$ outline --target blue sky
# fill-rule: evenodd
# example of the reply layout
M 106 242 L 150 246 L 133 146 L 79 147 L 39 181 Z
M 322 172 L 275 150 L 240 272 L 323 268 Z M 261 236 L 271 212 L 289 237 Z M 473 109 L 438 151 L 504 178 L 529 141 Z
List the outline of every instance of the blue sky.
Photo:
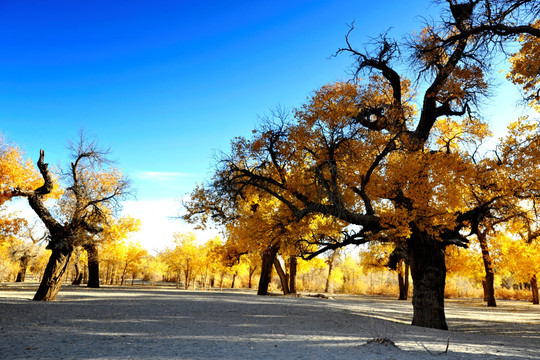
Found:
M 65 146 L 83 128 L 95 135 L 104 146 L 110 146 L 119 166 L 135 183 L 138 201 L 126 203 L 126 211 L 147 221 L 141 237 L 167 237 L 156 230 L 165 226 L 166 217 L 175 215 L 177 204 L 173 202 L 212 175 L 214 151 L 228 150 L 230 140 L 236 136 L 249 136 L 259 117 L 277 106 L 291 107 L 300 105 L 313 90 L 329 82 L 348 79 L 349 57 L 329 58 L 344 42 L 348 24 L 355 20 L 353 39 L 358 45 L 389 29 L 398 38 L 420 28 L 423 16 L 429 16 L 438 9 L 428 1 L 230 1 L 54 1 L 1 1 L 0 7 L 0 132 L 35 159 L 41 147 L 46 151 L 46 160 L 52 164 L 65 163 L 67 154 Z M 185 225 L 167 223 L 168 229 Z

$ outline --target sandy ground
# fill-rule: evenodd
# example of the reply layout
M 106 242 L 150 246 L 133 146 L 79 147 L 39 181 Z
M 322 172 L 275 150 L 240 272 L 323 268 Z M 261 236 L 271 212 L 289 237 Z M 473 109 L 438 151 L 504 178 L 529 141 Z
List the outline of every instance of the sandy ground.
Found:
M 409 326 L 412 310 L 410 302 L 399 302 L 390 298 L 340 296 L 330 299 L 307 297 L 257 296 L 251 291 L 184 291 L 168 288 L 152 288 L 108 287 L 93 290 L 82 287 L 64 286 L 55 302 L 31 302 L 36 284 L 1 284 L 0 289 L 0 359 L 369 359 L 540 359 L 540 307 L 521 302 L 500 301 L 497 308 L 487 308 L 478 300 L 447 301 L 446 314 L 451 331 L 443 331 Z M 375 338 L 392 340 L 396 346 L 369 341 Z

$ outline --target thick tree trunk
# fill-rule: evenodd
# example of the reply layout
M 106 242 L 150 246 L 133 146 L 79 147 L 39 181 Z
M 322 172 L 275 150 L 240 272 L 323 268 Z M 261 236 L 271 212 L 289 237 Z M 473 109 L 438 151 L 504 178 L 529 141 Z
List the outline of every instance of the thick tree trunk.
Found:
M 80 285 L 83 279 L 83 273 L 80 268 L 79 262 L 77 261 L 75 261 L 74 268 L 75 273 L 73 278 L 72 285 Z
M 274 257 L 274 266 L 279 277 L 284 295 L 288 295 L 290 293 L 289 289 L 288 278 L 281 265 L 281 263 L 277 257 Z
M 494 289 L 494 274 L 491 256 L 490 255 L 485 232 L 479 231 L 478 230 L 477 235 L 481 249 L 485 272 L 485 280 L 483 283 L 484 295 L 484 299 L 487 303 L 487 307 L 496 307 L 496 303 Z
M 278 249 L 278 247 L 274 245 L 275 246 L 271 246 L 263 251 L 262 255 L 262 262 L 261 273 L 259 281 L 258 291 L 257 294 L 260 295 L 267 295 L 269 286 L 272 276 L 272 270 L 274 262 Z
M 533 275 L 531 279 L 531 286 L 532 298 L 532 302 L 533 304 L 538 305 L 539 303 L 539 295 L 537 279 L 536 275 Z
M 76 247 L 73 252 L 72 256 L 73 260 L 73 271 L 74 271 L 72 279 L 72 285 L 76 285 L 77 286 L 81 284 L 83 276 L 80 268 L 80 264 L 79 262 L 81 251 L 79 247 Z
M 234 289 L 235 285 L 236 277 L 237 277 L 237 273 L 235 272 L 233 275 L 231 286 L 231 289 Z
M 82 279 L 82 283 L 88 284 L 88 267 L 87 265 L 83 265 L 82 274 L 83 275 Z
M 295 256 L 290 256 L 289 261 L 289 289 L 290 293 L 295 294 L 297 293 L 296 288 L 297 265 L 297 257 Z
M 84 247 L 87 252 L 88 262 L 88 280 L 87 287 L 94 288 L 100 288 L 99 269 L 99 255 L 97 245 L 92 243 L 93 244 L 88 244 Z
M 33 300 L 38 301 L 53 301 L 60 289 L 63 280 L 66 274 L 66 270 L 73 250 L 66 248 L 61 248 L 59 249 L 53 249 L 43 276 L 42 280 Z
M 409 265 L 405 263 L 399 266 L 401 267 L 400 271 L 398 271 L 398 275 L 399 295 L 398 300 L 407 300 L 408 298 L 409 280 Z
M 20 269 L 17 274 L 16 281 L 14 282 L 23 282 L 25 281 L 25 277 L 28 266 L 28 265 L 30 258 L 29 256 L 22 256 L 19 260 L 20 265 Z
M 438 240 L 417 229 L 413 229 L 413 232 L 407 242 L 408 255 L 410 264 L 410 268 L 413 281 L 413 318 L 412 325 L 424 327 L 448 330 L 445 317 L 444 308 L 444 294 L 446 271 L 443 246 Z

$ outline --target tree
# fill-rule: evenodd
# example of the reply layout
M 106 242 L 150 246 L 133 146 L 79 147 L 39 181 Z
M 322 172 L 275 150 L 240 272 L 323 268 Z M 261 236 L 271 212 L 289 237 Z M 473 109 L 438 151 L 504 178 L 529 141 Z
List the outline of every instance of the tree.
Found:
M 230 201 L 235 202 L 250 191 L 266 192 L 283 204 L 300 221 L 316 213 L 337 219 L 355 228 L 338 238 L 323 236 L 310 244 L 319 246 L 312 256 L 344 246 L 374 241 L 391 242 L 406 249 L 414 286 L 413 297 L 413 325 L 447 329 L 444 312 L 445 248 L 450 245 L 466 246 L 468 238 L 493 209 L 502 209 L 498 196 L 475 202 L 473 190 L 481 187 L 477 176 L 484 167 L 498 161 L 494 157 L 479 167 L 475 159 L 475 148 L 468 152 L 464 139 L 451 139 L 443 149 L 430 138 L 437 123 L 448 121 L 458 124 L 464 129 L 472 129 L 476 123 L 485 128 L 475 115 L 476 105 L 489 89 L 487 74 L 496 49 L 503 47 L 521 35 L 540 37 L 540 31 L 533 24 L 540 12 L 540 5 L 533 1 L 470 1 L 459 3 L 448 0 L 449 11 L 443 13 L 439 23 L 428 24 L 408 45 L 412 51 L 414 77 L 420 80 L 415 84 L 397 72 L 393 65 L 404 59 L 401 45 L 385 36 L 381 37 L 372 51 L 360 52 L 352 46 L 347 35 L 346 46 L 337 52 L 351 54 L 355 60 L 355 75 L 370 73 L 368 80 L 355 83 L 329 85 L 322 88 L 300 109 L 295 111 L 295 122 L 283 126 L 282 120 L 255 133 L 251 141 L 240 137 L 233 142 L 231 153 L 223 157 L 216 175 L 219 195 L 228 194 Z M 493 193 L 504 194 L 506 199 L 517 198 L 518 194 L 497 182 L 488 185 Z M 488 170 L 500 176 L 506 172 L 508 164 Z M 488 134 L 470 132 L 476 145 Z M 419 111 L 414 107 L 415 93 L 419 95 Z M 527 169 L 537 165 L 529 163 Z
M 97 234 L 93 235 L 93 238 L 86 242 L 83 246 L 87 253 L 88 269 L 88 287 L 98 288 L 100 283 L 99 278 L 100 274 L 99 267 L 100 260 L 99 256 L 100 250 L 104 245 L 106 243 L 120 244 L 123 241 L 132 233 L 140 230 L 140 220 L 127 216 L 116 219 L 110 216 L 108 216 L 103 226 L 103 230 Z
M 521 86 L 524 92 L 524 98 L 536 111 L 540 110 L 540 76 L 538 71 L 540 55 L 540 40 L 538 34 L 532 34 L 524 33 L 519 35 L 518 40 L 521 44 L 520 50 L 512 55 L 510 59 L 511 65 L 511 69 L 507 76 L 513 83 Z M 540 29 L 540 20 L 536 20 L 532 25 L 535 29 Z
M 530 281 L 532 303 L 538 305 L 539 301 L 537 278 L 540 273 L 540 265 L 537 258 L 540 256 L 540 245 L 537 239 L 530 242 L 523 241 L 522 239 L 516 238 L 512 238 L 508 235 L 502 235 L 503 239 L 503 248 L 502 250 L 505 255 L 502 260 L 502 266 L 508 270 L 517 280 L 525 283 Z
M 136 273 L 140 270 L 139 268 L 143 260 L 149 253 L 142 247 L 140 243 L 136 243 L 130 242 L 125 248 L 123 255 L 120 260 L 122 268 L 121 280 L 120 285 L 123 285 L 127 274 L 132 274 L 132 286 Z
M 24 228 L 24 238 L 19 238 L 12 244 L 11 251 L 12 256 L 19 262 L 19 270 L 17 274 L 16 282 L 24 282 L 25 280 L 26 272 L 31 259 L 37 256 L 38 248 L 38 243 L 39 243 L 47 238 L 48 234 L 46 233 L 41 236 L 36 236 L 35 233 L 36 224 L 30 225 L 27 224 Z
M 40 185 L 38 173 L 35 170 L 30 160 L 24 160 L 22 151 L 14 145 L 8 143 L 0 133 L 0 206 L 15 196 L 14 190 L 15 188 L 30 190 Z
M 84 245 L 91 239 L 91 235 L 101 232 L 106 216 L 119 206 L 119 200 L 128 194 L 129 182 L 118 170 L 111 167 L 111 163 L 108 159 L 109 150 L 98 147 L 97 142 L 88 139 L 82 132 L 77 142 L 70 145 L 72 161 L 62 176 L 65 191 L 58 203 L 62 210 L 55 215 L 45 204 L 46 197 L 53 192 L 55 185 L 53 174 L 45 161 L 45 152 L 41 150 L 37 165 L 43 180 L 43 185 L 34 189 L 14 188 L 13 195 L 27 198 L 29 205 L 41 220 L 49 232 L 49 241 L 47 246 L 52 252 L 40 285 L 33 300 L 53 301 L 59 290 L 73 251 L 76 246 Z
M 185 291 L 189 288 L 190 284 L 194 282 L 196 275 L 199 273 L 203 266 L 200 254 L 204 253 L 200 245 L 196 244 L 196 236 L 192 233 L 175 233 L 174 238 L 175 248 L 166 250 L 161 256 L 163 261 L 168 265 L 170 269 L 176 273 L 177 283 L 178 288 L 182 278 Z

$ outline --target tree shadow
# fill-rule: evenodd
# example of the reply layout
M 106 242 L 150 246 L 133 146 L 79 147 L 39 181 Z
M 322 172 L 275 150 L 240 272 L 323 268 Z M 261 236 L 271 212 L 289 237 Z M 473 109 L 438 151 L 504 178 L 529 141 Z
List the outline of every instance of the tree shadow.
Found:
M 396 358 L 427 359 L 434 353 L 444 350 L 449 332 L 413 327 L 390 319 L 408 305 L 396 301 L 392 310 L 392 300 L 330 300 L 311 298 L 279 297 L 261 297 L 248 292 L 225 292 L 180 291 L 172 289 L 130 288 L 112 288 L 92 289 L 68 287 L 60 293 L 56 302 L 46 303 L 17 299 L 5 301 L 0 291 L 0 302 L 3 310 L 0 316 L 1 335 L 0 352 L 4 358 L 79 359 L 200 359 L 323 358 L 346 359 L 377 355 L 375 350 Z M 472 346 L 479 335 L 456 332 L 450 332 L 458 341 L 471 343 L 470 352 L 450 346 L 452 359 L 485 359 L 486 350 Z M 366 341 L 379 337 L 391 337 L 400 349 L 365 347 Z M 511 360 L 515 351 L 511 349 L 500 357 Z M 472 339 L 456 337 L 467 334 Z M 372 306 L 370 314 L 364 309 Z

